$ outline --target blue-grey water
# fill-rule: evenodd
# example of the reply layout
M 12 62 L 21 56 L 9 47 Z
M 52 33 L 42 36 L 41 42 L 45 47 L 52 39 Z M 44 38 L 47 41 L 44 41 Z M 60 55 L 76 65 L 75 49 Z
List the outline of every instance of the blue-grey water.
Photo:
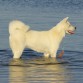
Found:
M 83 0 L 0 0 L 0 83 L 82 83 L 83 81 Z M 74 35 L 66 35 L 66 36 L 62 42 L 60 47 L 58 53 L 62 50 L 64 50 L 64 55 L 61 60 L 57 58 L 55 61 L 51 59 L 44 59 L 42 56 L 42 54 L 36 52 L 29 49 L 27 49 L 23 52 L 21 60 L 15 62 L 18 65 L 14 66 L 10 64 L 14 61 L 11 60 L 13 55 L 9 46 L 9 42 L 8 35 L 9 37 L 8 28 L 9 22 L 16 19 L 19 20 L 20 20 L 27 24 L 32 28 L 30 29 L 39 30 L 47 30 L 53 27 L 54 26 L 61 20 L 68 16 L 69 18 L 70 23 L 77 27 L 77 29 Z

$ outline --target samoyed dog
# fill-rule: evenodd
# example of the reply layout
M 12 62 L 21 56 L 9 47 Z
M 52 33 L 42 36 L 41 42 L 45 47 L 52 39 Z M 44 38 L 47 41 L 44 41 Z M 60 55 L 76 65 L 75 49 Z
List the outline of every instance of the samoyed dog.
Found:
M 9 40 L 10 46 L 12 50 L 13 54 L 13 58 L 15 59 L 19 59 L 21 57 L 22 53 L 25 48 L 29 48 L 38 52 L 44 53 L 44 56 L 47 57 L 56 57 L 57 53 L 57 51 L 63 38 L 64 38 L 66 33 L 69 34 L 74 34 L 74 32 L 76 28 L 77 27 L 72 26 L 68 20 L 68 17 L 65 18 L 61 21 L 55 26 L 49 30 L 45 31 L 39 31 L 31 30 L 29 26 L 20 21 L 16 20 L 10 22 L 9 27 L 9 35 L 10 33 Z

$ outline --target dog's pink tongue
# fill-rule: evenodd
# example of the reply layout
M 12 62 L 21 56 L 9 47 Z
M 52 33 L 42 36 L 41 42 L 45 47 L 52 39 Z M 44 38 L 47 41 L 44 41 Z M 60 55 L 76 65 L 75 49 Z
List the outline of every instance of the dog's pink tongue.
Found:
M 68 31 L 70 34 L 74 34 L 74 32 L 70 30 Z
M 62 50 L 60 54 L 59 53 L 58 58 L 62 58 L 63 54 L 64 54 L 64 50 Z

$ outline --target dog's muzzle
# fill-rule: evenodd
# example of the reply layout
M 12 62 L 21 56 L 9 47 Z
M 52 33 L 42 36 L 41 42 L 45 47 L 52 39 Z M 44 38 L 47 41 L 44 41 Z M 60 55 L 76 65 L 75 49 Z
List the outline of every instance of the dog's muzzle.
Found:
M 69 35 L 70 34 L 74 34 L 76 29 L 76 28 L 75 26 L 74 30 L 68 30 Z

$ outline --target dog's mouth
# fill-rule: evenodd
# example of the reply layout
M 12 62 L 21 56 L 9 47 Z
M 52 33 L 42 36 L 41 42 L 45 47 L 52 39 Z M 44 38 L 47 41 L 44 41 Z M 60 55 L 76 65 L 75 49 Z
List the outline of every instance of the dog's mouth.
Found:
M 70 34 L 74 34 L 75 32 L 71 30 L 68 30 L 69 35 Z

